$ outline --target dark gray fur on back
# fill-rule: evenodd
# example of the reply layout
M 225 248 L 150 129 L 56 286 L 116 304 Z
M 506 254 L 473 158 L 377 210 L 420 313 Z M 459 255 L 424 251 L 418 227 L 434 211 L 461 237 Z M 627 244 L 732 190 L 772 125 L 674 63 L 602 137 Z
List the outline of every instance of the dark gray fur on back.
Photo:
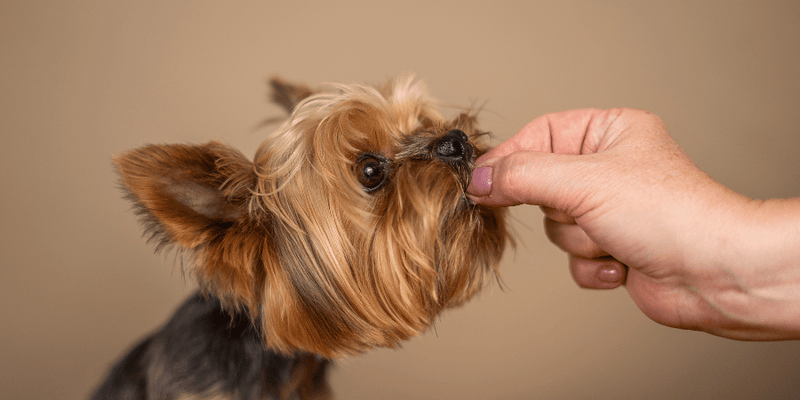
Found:
M 258 332 L 249 318 L 224 310 L 218 300 L 197 293 L 182 305 L 164 327 L 139 343 L 116 365 L 112 368 L 106 380 L 91 397 L 95 400 L 174 399 L 183 394 L 223 395 L 241 399 L 280 398 L 286 394 L 281 392 L 290 378 L 299 357 L 315 357 L 310 355 L 286 356 L 266 349 Z M 325 386 L 325 375 L 329 361 L 316 357 L 318 362 L 312 384 Z

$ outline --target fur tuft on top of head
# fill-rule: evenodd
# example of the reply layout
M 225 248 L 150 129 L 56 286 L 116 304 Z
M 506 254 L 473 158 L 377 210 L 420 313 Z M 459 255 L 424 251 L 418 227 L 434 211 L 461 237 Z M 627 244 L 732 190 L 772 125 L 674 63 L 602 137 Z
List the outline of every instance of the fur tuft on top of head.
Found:
M 218 297 L 226 306 L 246 311 L 259 327 L 268 348 L 287 353 L 305 351 L 332 358 L 377 347 L 391 347 L 428 329 L 441 310 L 463 304 L 483 287 L 486 276 L 494 274 L 509 238 L 504 209 L 472 204 L 465 193 L 475 158 L 486 150 L 474 115 L 466 113 L 448 121 L 440 115 L 424 84 L 410 77 L 403 77 L 381 86 L 337 84 L 322 90 L 291 84 L 278 78 L 271 79 L 275 101 L 291 112 L 289 118 L 263 142 L 252 161 L 224 144 L 213 142 L 203 145 L 149 145 L 115 158 L 122 182 L 157 246 L 176 246 L 190 258 L 190 271 L 207 294 Z

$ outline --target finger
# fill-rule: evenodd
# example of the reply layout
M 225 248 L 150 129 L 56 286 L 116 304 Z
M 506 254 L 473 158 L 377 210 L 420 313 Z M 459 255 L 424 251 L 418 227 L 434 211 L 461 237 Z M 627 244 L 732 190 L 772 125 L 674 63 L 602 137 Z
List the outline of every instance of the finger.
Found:
M 597 259 L 589 259 L 571 256 L 569 261 L 570 267 L 570 271 L 574 280 L 580 287 L 590 289 L 612 289 L 620 286 L 624 284 L 627 276 L 627 267 L 615 259 L 610 257 L 605 257 Z
M 520 204 L 542 205 L 555 209 L 568 211 L 580 202 L 581 197 L 591 192 L 592 176 L 599 174 L 595 163 L 600 161 L 589 157 L 573 155 L 560 155 L 531 151 L 519 151 L 501 158 L 488 161 L 485 165 L 474 170 L 470 184 L 467 190 L 472 200 L 478 203 L 496 206 L 508 206 Z
M 596 142 L 595 138 L 603 134 L 602 127 L 607 126 L 606 122 L 619 114 L 620 110 L 578 109 L 543 115 L 535 119 L 526 125 L 512 137 L 480 157 L 475 163 L 479 166 L 489 160 L 502 157 L 518 151 L 533 151 L 563 154 L 585 154 L 586 146 Z
M 467 191 L 475 202 L 489 205 L 506 206 L 526 203 L 546 206 L 559 209 L 575 205 L 573 197 L 564 198 L 565 190 L 571 185 L 585 180 L 592 171 L 584 169 L 580 172 L 574 168 L 577 155 L 595 153 L 609 126 L 625 111 L 621 109 L 604 110 L 584 109 L 544 115 L 532 121 L 512 137 L 479 158 Z M 551 157 L 557 153 L 561 157 Z
M 575 220 L 567 214 L 561 211 L 548 207 L 544 206 L 540 206 L 541 211 L 543 212 L 546 217 L 551 219 L 555 221 L 567 224 L 575 224 Z
M 591 259 L 608 256 L 609 254 L 598 246 L 595 242 L 590 239 L 580 226 L 573 224 L 567 224 L 555 221 L 545 216 L 544 221 L 545 231 L 549 239 L 560 248 L 571 255 Z

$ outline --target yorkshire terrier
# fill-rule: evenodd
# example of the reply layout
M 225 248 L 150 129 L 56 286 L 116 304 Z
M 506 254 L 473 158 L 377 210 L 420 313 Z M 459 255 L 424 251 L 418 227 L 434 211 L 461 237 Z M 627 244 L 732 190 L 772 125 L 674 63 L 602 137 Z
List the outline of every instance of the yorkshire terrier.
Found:
M 115 157 L 121 184 L 157 248 L 174 247 L 185 257 L 186 271 L 197 281 L 201 290 L 182 305 L 164 327 L 137 344 L 112 370 L 94 394 L 94 399 L 331 399 L 325 374 L 333 359 L 378 347 L 392 347 L 427 330 L 443 310 L 461 305 L 475 295 L 494 274 L 509 238 L 504 209 L 473 204 L 466 193 L 475 159 L 487 150 L 473 112 L 466 112 L 449 121 L 443 118 L 422 83 L 408 76 L 379 86 L 337 84 L 321 90 L 272 78 L 273 99 L 291 115 L 258 149 L 253 161 L 227 145 L 214 141 L 203 145 L 149 145 Z

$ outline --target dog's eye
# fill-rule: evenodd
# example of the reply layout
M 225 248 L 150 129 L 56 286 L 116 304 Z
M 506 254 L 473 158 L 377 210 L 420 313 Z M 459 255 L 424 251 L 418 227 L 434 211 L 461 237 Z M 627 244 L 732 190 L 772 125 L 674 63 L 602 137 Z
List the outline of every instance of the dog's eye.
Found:
M 384 182 L 386 177 L 386 172 L 385 161 L 373 155 L 364 155 L 356 165 L 356 171 L 359 182 L 361 183 L 368 192 L 378 189 Z

